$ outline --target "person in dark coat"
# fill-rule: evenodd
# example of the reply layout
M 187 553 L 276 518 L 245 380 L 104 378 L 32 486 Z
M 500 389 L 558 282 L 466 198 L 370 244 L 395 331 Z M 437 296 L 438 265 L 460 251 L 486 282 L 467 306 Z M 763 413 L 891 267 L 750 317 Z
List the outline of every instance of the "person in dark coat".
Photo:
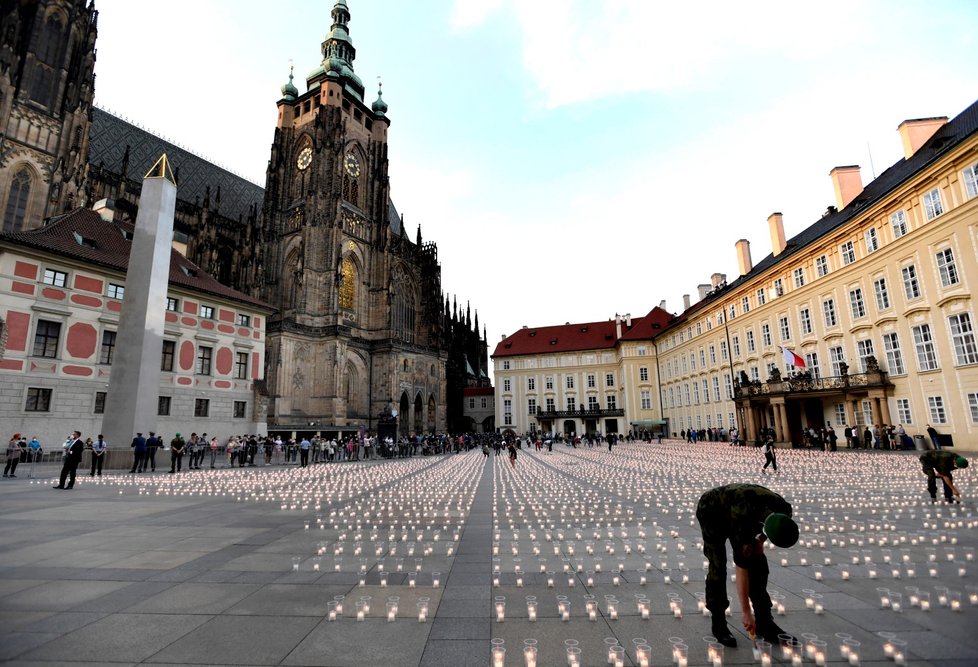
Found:
M 943 484 L 943 491 L 946 502 L 951 503 L 955 502 L 955 495 L 959 500 L 961 495 L 959 490 L 953 485 L 952 470 L 961 469 L 968 467 L 968 460 L 947 450 L 926 451 L 920 458 L 924 474 L 928 477 L 927 488 L 932 502 L 936 501 L 936 478 L 941 477 Z
M 59 484 L 53 487 L 57 489 L 72 489 L 76 480 L 77 468 L 81 461 L 85 446 L 84 442 L 81 439 L 81 432 L 74 431 L 70 439 L 71 441 L 65 451 L 66 453 L 60 477 Z M 64 484 L 70 476 L 67 486 Z
M 147 449 L 147 443 L 141 432 L 137 432 L 131 443 L 131 448 L 133 448 L 133 464 L 130 473 L 141 473 L 145 469 Z
M 772 604 L 767 589 L 769 569 L 763 546 L 767 539 L 780 548 L 789 548 L 797 542 L 799 533 L 797 524 L 791 519 L 792 507 L 782 496 L 759 485 L 734 483 L 712 489 L 702 494 L 695 514 L 701 527 L 705 555 L 709 564 L 705 587 L 707 608 L 712 613 L 712 632 L 717 641 L 730 648 L 737 644 L 727 625 L 725 615 L 729 602 L 726 591 L 726 542 L 730 540 L 737 574 L 736 580 L 744 627 L 751 636 L 757 635 L 774 644 L 779 643 L 778 635 L 785 632 L 774 623 L 771 611 Z

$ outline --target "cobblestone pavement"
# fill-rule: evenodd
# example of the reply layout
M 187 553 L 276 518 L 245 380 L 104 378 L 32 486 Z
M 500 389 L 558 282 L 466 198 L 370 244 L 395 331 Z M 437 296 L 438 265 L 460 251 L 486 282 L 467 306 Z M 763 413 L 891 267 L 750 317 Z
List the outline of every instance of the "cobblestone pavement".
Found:
M 813 665 L 824 654 L 826 664 L 893 665 L 902 654 L 909 665 L 978 665 L 978 519 L 975 515 L 975 470 L 958 471 L 955 478 L 965 497 L 964 505 L 930 504 L 919 463 L 911 453 L 779 451 L 780 475 L 763 475 L 758 451 L 719 444 L 664 443 L 593 448 L 556 447 L 553 453 L 522 450 L 514 467 L 505 456 L 486 460 L 480 451 L 452 456 L 283 468 L 248 468 L 131 475 L 112 471 L 100 478 L 81 476 L 73 491 L 54 490 L 50 466 L 37 479 L 4 479 L 0 485 L 0 661 L 13 665 L 389 665 L 395 667 L 493 665 L 493 647 L 508 667 L 523 667 L 535 649 L 535 665 L 604 666 L 613 652 L 622 665 L 639 665 L 646 649 L 653 665 L 671 665 L 684 652 L 689 665 L 708 665 L 709 620 L 699 608 L 705 570 L 693 508 L 702 491 L 732 481 L 760 482 L 791 501 L 803 535 L 792 550 L 769 550 L 771 594 L 784 611 L 777 623 L 802 640 L 798 664 Z M 736 608 L 729 620 L 740 647 L 724 651 L 725 664 L 756 664 L 751 642 L 739 629 L 741 616 Z M 791 658 L 775 648 L 772 664 L 792 664 Z M 849 636 L 849 656 L 842 655 L 844 637 Z

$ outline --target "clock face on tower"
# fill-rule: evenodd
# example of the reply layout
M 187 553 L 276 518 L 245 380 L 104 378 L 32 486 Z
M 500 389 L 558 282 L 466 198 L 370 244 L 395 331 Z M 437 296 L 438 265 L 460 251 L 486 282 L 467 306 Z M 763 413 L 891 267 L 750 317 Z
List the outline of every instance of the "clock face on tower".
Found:
M 312 148 L 307 146 L 300 151 L 296 163 L 299 170 L 305 170 L 311 164 L 312 156 Z
M 356 156 L 352 153 L 347 153 L 344 159 L 344 167 L 347 174 L 354 178 L 358 178 L 360 174 L 360 165 Z

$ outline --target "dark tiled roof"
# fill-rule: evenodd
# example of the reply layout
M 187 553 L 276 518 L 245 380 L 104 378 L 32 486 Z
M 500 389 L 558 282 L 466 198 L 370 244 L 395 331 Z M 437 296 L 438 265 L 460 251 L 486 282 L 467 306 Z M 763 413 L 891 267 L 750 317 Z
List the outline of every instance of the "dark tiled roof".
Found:
M 475 396 L 494 395 L 494 388 L 490 386 L 491 387 L 467 387 L 463 388 L 463 396 Z
M 231 219 L 246 219 L 251 206 L 261 210 L 264 193 L 263 188 L 118 117 L 104 110 L 92 108 L 93 119 L 90 132 L 89 163 L 96 166 L 100 165 L 111 172 L 121 174 L 125 149 L 129 146 L 130 153 L 127 177 L 138 182 L 165 152 L 174 169 L 179 171 L 178 195 L 181 200 L 192 203 L 198 198 L 203 201 L 207 186 L 211 188 L 211 207 L 215 206 L 214 198 L 220 187 L 221 197 L 219 213 Z
M 522 329 L 501 341 L 492 355 L 496 357 L 614 348 L 618 340 L 615 320 Z M 632 327 L 627 327 L 623 322 L 621 340 L 632 340 L 651 339 L 653 332 L 662 329 L 672 316 L 656 306 L 647 316 L 632 320 Z
M 680 315 L 672 324 L 679 325 L 723 298 L 727 294 L 778 264 L 790 262 L 793 255 L 856 218 L 865 210 L 884 200 L 905 183 L 978 131 L 978 100 L 940 129 L 908 159 L 901 159 L 868 184 L 862 192 L 844 209 L 826 215 L 787 241 L 785 250 L 777 256 L 770 254 L 755 264 L 750 272 L 728 284 L 726 288 L 714 292 L 692 306 Z
M 98 213 L 90 209 L 80 208 L 54 219 L 45 226 L 27 231 L 0 233 L 0 241 L 48 252 L 55 255 L 124 272 L 128 271 L 131 242 L 124 234 L 131 236 L 134 228 L 130 223 L 105 222 Z M 272 312 L 274 308 L 268 304 L 225 286 L 199 268 L 175 250 L 171 250 L 169 281 L 171 285 L 235 301 Z M 85 243 L 79 243 L 74 234 L 83 238 Z

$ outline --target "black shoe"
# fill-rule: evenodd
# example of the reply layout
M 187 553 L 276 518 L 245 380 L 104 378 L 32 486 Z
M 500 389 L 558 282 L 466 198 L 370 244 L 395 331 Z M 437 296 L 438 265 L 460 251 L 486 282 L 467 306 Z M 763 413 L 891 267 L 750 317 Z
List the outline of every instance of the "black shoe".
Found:
M 794 641 L 794 637 L 787 633 L 774 622 L 773 619 L 756 620 L 756 635 L 776 646 L 781 644 L 781 640 L 778 635 L 785 635 Z
M 16 475 L 11 473 L 9 476 L 11 478 L 16 478 Z
M 56 485 L 51 488 L 57 489 L 61 489 L 64 490 L 66 487 L 58 485 Z
M 737 646 L 736 640 L 730 631 L 728 627 L 722 612 L 719 619 L 715 617 L 712 623 L 712 633 L 718 642 L 727 647 L 733 648 Z

